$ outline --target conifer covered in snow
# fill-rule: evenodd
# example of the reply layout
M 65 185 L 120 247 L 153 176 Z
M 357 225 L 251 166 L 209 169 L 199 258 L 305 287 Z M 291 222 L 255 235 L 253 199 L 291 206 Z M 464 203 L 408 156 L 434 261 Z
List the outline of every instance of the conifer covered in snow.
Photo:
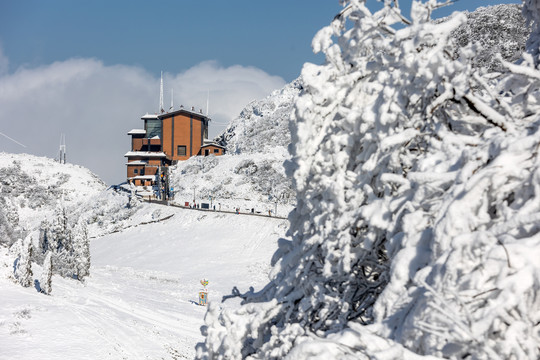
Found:
M 459 49 L 450 35 L 467 21 L 462 13 L 434 24 L 429 17 L 444 1 L 413 2 L 410 15 L 401 13 L 397 1 L 385 1 L 381 10 L 371 14 L 363 0 L 343 1 L 344 9 L 330 25 L 319 32 L 313 42 L 314 50 L 324 52 L 327 62 L 321 66 L 306 64 L 302 72 L 304 91 L 296 102 L 296 125 L 292 128 L 293 159 L 288 167 L 297 195 L 297 208 L 291 215 L 290 240 L 280 240 L 271 282 L 258 293 L 235 294 L 244 297 L 244 304 L 238 311 L 224 310 L 210 303 L 203 332 L 207 339 L 198 348 L 198 358 L 312 358 L 416 359 L 424 355 L 448 358 L 494 359 L 534 359 L 540 357 L 540 265 L 537 260 L 540 256 L 540 128 L 538 45 L 540 9 L 537 1 L 525 1 L 524 12 L 536 23 L 521 65 L 502 62 L 507 72 L 497 78 L 474 66 L 474 45 Z
M 50 225 L 46 219 L 45 219 L 41 221 L 38 231 L 39 231 L 38 243 L 38 247 L 36 253 L 36 258 L 39 259 L 43 259 L 45 255 L 49 249 L 50 237 L 50 228 L 49 230 Z
M 12 247 L 12 252 L 16 254 L 16 258 L 13 264 L 13 274 L 14 278 L 20 285 L 24 287 L 28 287 L 32 285 L 33 281 L 33 275 L 31 262 L 33 250 L 32 239 L 28 238 L 25 240 L 19 239 Z
M 45 294 L 50 294 L 52 290 L 53 263 L 52 262 L 52 252 L 48 251 L 45 256 L 43 264 L 43 268 L 40 280 L 40 284 L 41 292 Z
M 82 281 L 86 277 L 90 274 L 91 255 L 90 254 L 90 243 L 88 235 L 88 231 L 85 219 L 79 219 L 76 226 L 74 230 L 73 247 L 73 251 L 75 274 L 78 280 Z
M 0 196 L 0 245 L 3 245 L 9 247 L 19 238 L 23 237 L 25 233 L 21 228 L 19 224 L 19 218 L 18 213 L 16 209 L 13 205 L 11 200 L 7 197 Z
M 45 236 L 48 232 L 49 238 L 47 250 L 51 251 L 52 255 L 54 271 L 58 274 L 65 277 L 74 277 L 77 272 L 75 260 L 74 241 L 74 231 L 72 231 L 72 225 L 69 218 L 66 206 L 64 204 L 61 200 L 56 207 L 49 231 L 45 231 Z

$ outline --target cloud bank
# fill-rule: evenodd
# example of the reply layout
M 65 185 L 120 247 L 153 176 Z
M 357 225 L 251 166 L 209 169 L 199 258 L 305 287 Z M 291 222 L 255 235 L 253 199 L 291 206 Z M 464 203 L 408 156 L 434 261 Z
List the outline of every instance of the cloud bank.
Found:
M 97 59 L 72 59 L 34 68 L 21 68 L 10 74 L 8 70 L 9 60 L 0 50 L 0 132 L 25 145 L 25 148 L 4 136 L 0 136 L 0 151 L 18 153 L 23 152 L 43 156 L 53 157 L 57 155 L 61 132 L 66 134 L 68 162 L 79 164 L 89 168 L 110 184 L 125 181 L 125 160 L 123 156 L 130 148 L 129 137 L 125 134 L 132 128 L 142 128 L 143 123 L 140 117 L 146 113 L 157 113 L 159 105 L 159 79 L 140 67 L 119 65 L 107 66 Z M 215 124 L 210 124 L 210 137 L 217 135 L 231 119 L 237 116 L 243 107 L 251 101 L 265 97 L 273 90 L 281 87 L 286 83 L 282 78 L 270 75 L 257 68 L 241 66 L 222 67 L 217 62 L 206 61 L 178 74 L 164 73 L 164 109 L 169 109 L 171 101 L 170 89 L 174 89 L 174 105 L 206 110 L 208 91 L 210 95 L 210 116 Z

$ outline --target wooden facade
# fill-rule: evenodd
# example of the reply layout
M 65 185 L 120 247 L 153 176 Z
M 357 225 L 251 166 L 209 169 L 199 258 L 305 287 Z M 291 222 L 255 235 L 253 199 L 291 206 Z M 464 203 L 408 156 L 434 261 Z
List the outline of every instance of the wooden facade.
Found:
M 200 149 L 208 135 L 208 124 L 210 119 L 203 115 L 193 112 L 181 110 L 157 116 L 162 121 L 163 137 L 163 151 L 169 156 L 172 161 L 186 160 L 193 156 L 198 154 Z
M 213 155 L 218 156 L 223 155 L 224 153 L 225 148 L 217 144 L 213 143 L 208 143 L 206 144 L 205 144 L 201 147 L 199 152 L 198 155 L 205 156 Z

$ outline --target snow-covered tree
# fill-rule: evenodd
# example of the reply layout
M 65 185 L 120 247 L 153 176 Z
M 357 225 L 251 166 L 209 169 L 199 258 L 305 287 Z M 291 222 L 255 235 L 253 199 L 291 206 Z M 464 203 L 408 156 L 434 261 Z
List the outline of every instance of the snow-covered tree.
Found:
M 74 259 L 73 236 L 67 210 L 62 200 L 57 204 L 50 229 L 50 235 L 49 248 L 52 252 L 54 271 L 58 274 L 65 277 L 73 277 L 76 272 Z
M 244 298 L 243 307 L 233 312 L 210 303 L 206 318 L 205 343 L 198 346 L 198 358 L 312 358 L 357 358 L 412 359 L 424 354 L 448 358 L 494 359 L 539 358 L 540 264 L 535 260 L 540 254 L 540 108 L 539 104 L 540 72 L 536 69 L 535 40 L 529 42 L 528 52 L 521 66 L 502 62 L 509 72 L 498 78 L 472 66 L 475 45 L 458 50 L 450 34 L 467 20 L 461 13 L 436 24 L 429 19 L 433 10 L 451 1 L 411 1 L 411 15 L 402 14 L 397 1 L 385 1 L 381 10 L 371 13 L 364 0 L 343 1 L 344 9 L 329 26 L 319 32 L 312 43 L 315 50 L 324 52 L 327 64 L 303 66 L 304 91 L 297 100 L 292 130 L 293 160 L 287 167 L 297 193 L 297 208 L 290 216 L 289 240 L 280 240 L 271 282 L 259 293 L 233 294 Z M 524 3 L 524 12 L 538 25 L 539 9 L 537 0 Z
M 51 232 L 51 243 L 50 241 L 51 250 L 55 252 L 71 251 L 72 246 L 71 241 L 71 235 L 68 217 L 67 210 L 62 201 L 56 206 L 54 216 L 50 230 Z
M 140 201 L 136 195 L 135 187 L 136 186 L 132 185 L 127 206 L 128 209 L 131 209 L 137 207 L 140 203 Z
M 90 273 L 91 256 L 90 255 L 90 245 L 86 223 L 85 219 L 79 219 L 75 228 L 74 233 L 73 245 L 74 251 L 74 260 L 75 274 L 78 280 L 83 281 L 85 277 L 89 275 Z
M 40 284 L 41 292 L 45 294 L 50 294 L 52 290 L 53 263 L 52 262 L 52 251 L 47 251 L 43 264 L 43 268 L 40 280 Z
M 13 277 L 18 283 L 24 287 L 28 287 L 32 285 L 33 281 L 33 275 L 31 262 L 33 250 L 32 240 L 30 236 L 26 240 L 19 239 L 13 246 L 12 252 L 16 254 L 16 258 L 13 265 Z
M 4 245 L 9 247 L 18 239 L 24 237 L 24 233 L 19 224 L 19 217 L 18 212 L 16 208 L 8 197 L 0 197 L 0 245 Z
M 46 220 L 42 220 L 40 224 L 39 230 L 38 247 L 38 251 L 36 251 L 36 255 L 40 255 L 45 256 L 48 250 L 49 251 L 51 234 L 50 233 L 50 225 L 48 221 Z

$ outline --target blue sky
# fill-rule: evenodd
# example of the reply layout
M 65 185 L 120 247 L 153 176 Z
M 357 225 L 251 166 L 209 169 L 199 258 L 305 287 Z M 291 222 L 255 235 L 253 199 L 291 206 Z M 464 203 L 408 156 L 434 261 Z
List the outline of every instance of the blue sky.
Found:
M 271 1 L 245 0 L 159 0 L 0 0 L 0 136 L 0 151 L 56 157 L 61 133 L 66 135 L 68 161 L 88 167 L 109 184 L 118 183 L 125 179 L 125 154 L 130 148 L 128 130 L 142 127 L 141 115 L 158 111 L 160 71 L 164 71 L 165 109 L 171 105 L 170 93 L 174 88 L 174 105 L 206 109 L 207 94 L 210 94 L 210 137 L 219 134 L 227 125 L 251 101 L 261 99 L 298 77 L 305 62 L 320 63 L 325 59 L 312 53 L 311 40 L 317 31 L 328 24 L 341 8 L 338 0 L 275 0 Z M 439 11 L 435 16 L 445 16 L 456 10 L 473 10 L 477 7 L 519 1 L 475 0 L 458 0 L 455 5 Z M 367 0 L 370 5 L 377 4 L 376 0 Z M 402 7 L 411 1 L 401 0 Z
M 223 66 L 240 65 L 257 67 L 272 75 L 277 75 L 289 82 L 297 77 L 304 61 L 319 62 L 323 60 L 311 53 L 311 40 L 316 31 L 330 22 L 332 18 L 341 8 L 337 0 L 277 0 L 269 1 L 247 0 L 209 0 L 205 1 L 171 0 L 152 1 L 144 0 L 117 1 L 105 0 L 0 0 L 0 43 L 10 61 L 10 72 L 22 65 L 31 67 L 76 57 L 100 59 L 106 65 L 122 64 L 140 66 L 157 75 L 161 70 L 178 73 L 206 60 L 216 60 Z M 475 0 L 459 0 L 452 6 L 439 11 L 439 15 L 445 15 L 455 10 L 473 10 L 479 6 L 504 3 L 517 3 L 521 1 Z M 402 7 L 406 7 L 409 2 L 401 0 Z

